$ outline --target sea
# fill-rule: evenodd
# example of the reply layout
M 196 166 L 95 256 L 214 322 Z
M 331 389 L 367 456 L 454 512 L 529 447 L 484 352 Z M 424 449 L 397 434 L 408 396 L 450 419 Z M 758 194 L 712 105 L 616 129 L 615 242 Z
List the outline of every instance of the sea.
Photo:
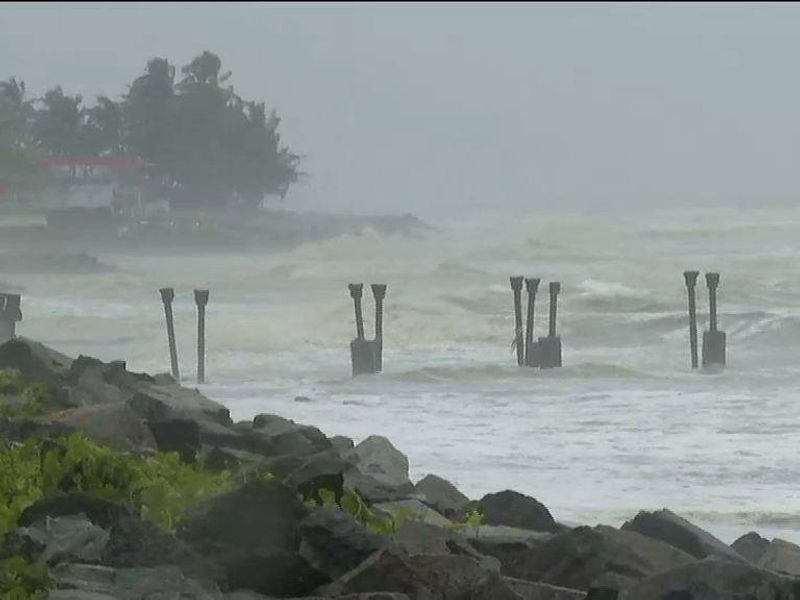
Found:
M 67 354 L 126 360 L 130 370 L 155 373 L 170 370 L 160 287 L 175 287 L 176 333 L 182 381 L 227 406 L 236 421 L 271 412 L 359 442 L 371 434 L 386 436 L 408 457 L 413 482 L 431 473 L 447 478 L 472 498 L 509 488 L 536 497 L 563 523 L 620 525 L 641 510 L 671 509 L 728 542 L 749 531 L 800 543 L 800 207 L 774 206 L 757 208 L 687 207 L 629 213 L 594 211 L 453 215 L 429 221 L 431 228 L 406 235 L 381 235 L 371 229 L 286 250 L 245 254 L 161 251 L 153 247 L 127 254 L 101 253 L 98 258 L 119 270 L 102 274 L 0 275 L 2 283 L 24 288 L 19 334 L 43 342 Z M 535 314 L 535 336 L 547 335 L 547 284 L 559 280 L 558 331 L 563 343 L 563 367 L 546 371 L 516 366 L 511 275 L 542 278 Z M 699 269 L 698 314 L 700 333 L 708 327 L 708 297 L 702 272 L 720 272 L 719 327 L 728 334 L 727 369 L 713 372 L 691 370 L 686 289 L 682 272 Z M 346 284 L 363 282 L 366 335 L 373 336 L 374 306 L 368 284 L 386 283 L 383 374 L 352 378 L 348 343 L 355 336 L 354 310 Z M 208 288 L 206 384 L 196 385 L 197 316 L 192 290 Z

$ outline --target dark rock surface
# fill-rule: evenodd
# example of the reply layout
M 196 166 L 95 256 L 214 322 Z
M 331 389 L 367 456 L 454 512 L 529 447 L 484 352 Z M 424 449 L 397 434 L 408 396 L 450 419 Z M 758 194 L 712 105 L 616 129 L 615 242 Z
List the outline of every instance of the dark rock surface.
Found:
M 735 550 L 705 531 L 676 514 L 666 509 L 654 512 L 640 511 L 633 520 L 625 523 L 622 529 L 636 532 L 661 541 L 680 549 L 698 559 L 702 559 L 711 556 L 723 557 L 728 560 L 740 561 L 744 560 Z

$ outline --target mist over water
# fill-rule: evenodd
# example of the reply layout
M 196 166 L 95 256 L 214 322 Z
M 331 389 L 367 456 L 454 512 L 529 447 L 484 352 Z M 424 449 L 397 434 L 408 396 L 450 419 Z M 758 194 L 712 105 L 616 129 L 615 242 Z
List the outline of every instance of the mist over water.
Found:
M 800 333 L 800 208 L 777 207 L 758 209 L 671 209 L 631 215 L 483 215 L 436 223 L 436 229 L 406 236 L 381 236 L 370 230 L 279 252 L 217 255 L 101 254 L 99 259 L 121 267 L 121 272 L 80 276 L 0 276 L 25 288 L 21 333 L 72 354 L 88 353 L 106 360 L 125 358 L 133 371 L 164 372 L 169 366 L 159 286 L 174 285 L 176 325 L 182 377 L 190 386 L 195 374 L 195 310 L 191 289 L 209 287 L 206 394 L 228 406 L 236 420 L 269 411 L 359 440 L 372 433 L 386 435 L 409 457 L 414 481 L 430 472 L 450 479 L 472 497 L 509 487 L 539 498 L 560 521 L 619 524 L 641 509 L 671 508 L 729 541 L 753 527 L 764 534 L 800 541 L 800 408 L 797 404 L 798 340 Z M 512 350 L 513 312 L 508 277 L 511 273 L 562 281 L 558 327 L 564 343 L 564 368 L 547 372 L 517 368 Z M 720 271 L 720 328 L 728 332 L 728 369 L 719 375 L 690 372 L 686 302 L 682 270 Z M 388 283 L 383 375 L 351 379 L 348 345 L 356 330 L 346 282 Z M 545 334 L 547 313 L 546 293 L 539 294 L 535 335 Z M 697 286 L 700 329 L 708 326 L 705 284 Z M 372 336 L 372 298 L 365 293 L 366 335 Z

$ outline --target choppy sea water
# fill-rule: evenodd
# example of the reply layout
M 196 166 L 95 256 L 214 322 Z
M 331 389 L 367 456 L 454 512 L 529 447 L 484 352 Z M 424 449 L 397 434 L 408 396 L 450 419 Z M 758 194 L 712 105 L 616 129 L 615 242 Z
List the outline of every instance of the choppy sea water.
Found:
M 125 358 L 130 369 L 152 372 L 170 368 L 158 287 L 176 287 L 175 314 L 182 376 L 191 386 L 195 373 L 195 314 L 192 287 L 209 287 L 207 383 L 201 391 L 228 406 L 235 419 L 248 419 L 261 412 L 275 413 L 359 440 L 372 433 L 385 435 L 410 458 L 412 480 L 433 472 L 448 478 L 473 498 L 509 487 L 537 497 L 563 522 L 620 524 L 641 509 L 671 508 L 729 541 L 750 530 L 800 543 L 800 209 L 776 208 L 744 211 L 733 209 L 675 210 L 636 216 L 595 215 L 458 218 L 411 237 L 381 236 L 369 231 L 284 251 L 251 255 L 100 255 L 123 271 L 97 275 L 20 276 L 0 273 L 1 280 L 25 287 L 21 333 L 71 354 L 87 353 L 107 360 Z M 562 281 L 558 328 L 564 344 L 564 369 L 549 371 L 518 369 L 512 349 L 513 313 L 508 276 L 514 274 Z M 728 369 L 719 375 L 690 372 L 684 269 L 720 271 L 720 327 L 728 333 Z M 383 375 L 351 379 L 348 345 L 355 328 L 347 282 L 388 283 Z M 546 333 L 546 292 L 537 305 L 537 336 Z M 706 286 L 698 286 L 700 329 L 707 327 Z M 366 293 L 367 336 L 372 333 L 372 298 Z

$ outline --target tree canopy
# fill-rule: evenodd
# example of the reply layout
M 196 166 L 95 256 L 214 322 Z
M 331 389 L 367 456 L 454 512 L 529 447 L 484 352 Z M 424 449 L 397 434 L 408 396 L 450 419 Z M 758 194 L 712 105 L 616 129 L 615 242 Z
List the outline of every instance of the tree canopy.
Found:
M 212 207 L 237 202 L 246 206 L 257 206 L 267 194 L 285 197 L 287 190 L 301 175 L 298 169 L 300 157 L 282 145 L 278 129 L 280 120 L 274 112 L 268 113 L 263 102 L 248 101 L 238 96 L 230 83 L 231 71 L 223 71 L 221 58 L 205 50 L 178 71 L 166 58 L 153 58 L 147 64 L 142 75 L 133 80 L 119 101 L 100 95 L 92 106 L 86 106 L 81 95 L 69 95 L 59 86 L 50 89 L 41 98 L 27 99 L 24 82 L 12 78 L 0 83 L 0 179 L 9 180 L 28 172 L 37 155 L 87 155 L 134 154 L 140 157 L 169 192 L 171 201 L 179 205 Z

